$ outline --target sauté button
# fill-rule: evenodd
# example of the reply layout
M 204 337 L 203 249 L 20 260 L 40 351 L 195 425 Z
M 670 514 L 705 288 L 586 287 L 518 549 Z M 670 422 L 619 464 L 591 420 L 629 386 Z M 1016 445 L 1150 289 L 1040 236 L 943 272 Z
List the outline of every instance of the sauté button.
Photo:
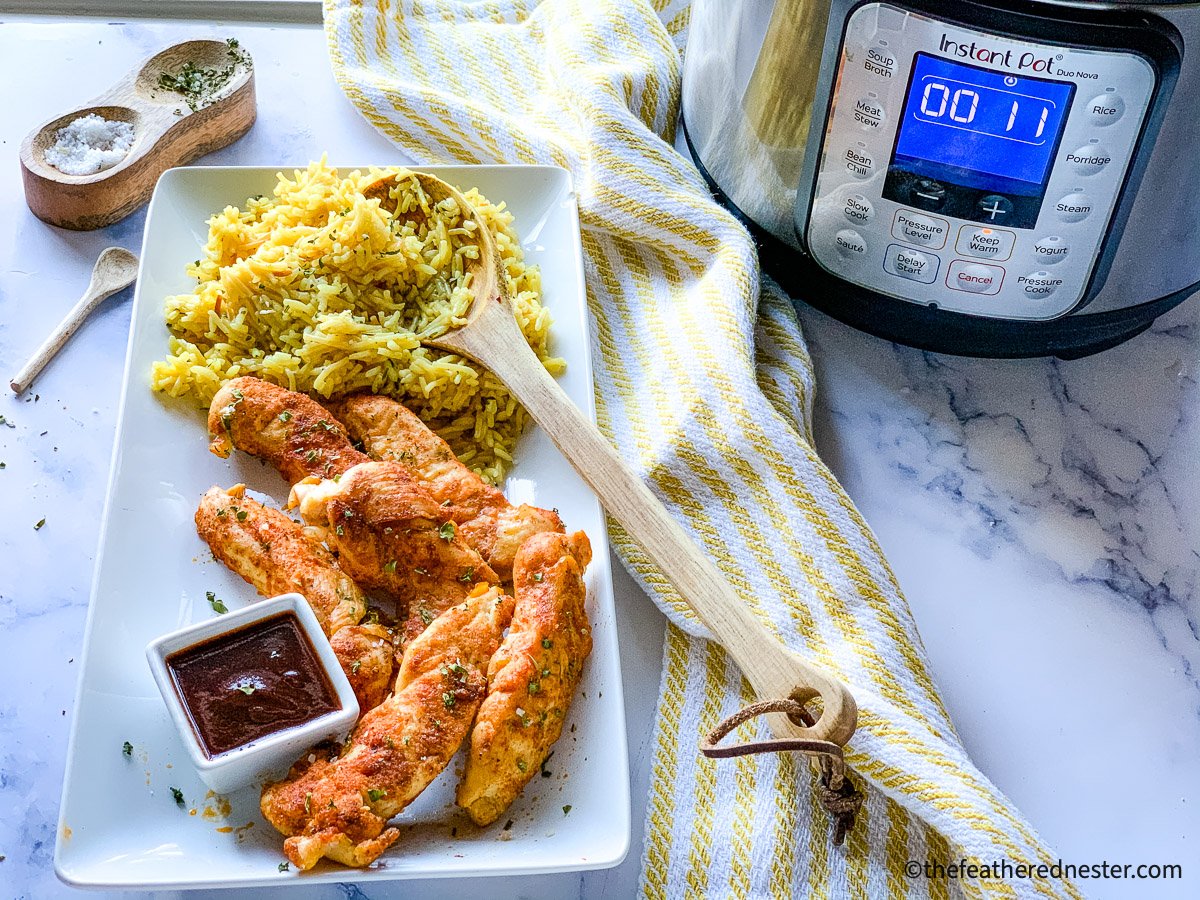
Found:
M 841 229 L 835 236 L 835 242 L 841 255 L 846 258 L 860 258 L 866 255 L 867 249 L 867 244 L 860 234 L 852 229 Z
M 875 211 L 871 202 L 863 194 L 851 194 L 846 196 L 843 202 L 843 211 L 847 220 L 856 224 L 870 222 L 874 217 Z
M 1087 218 L 1093 211 L 1093 202 L 1089 196 L 1081 192 L 1072 192 L 1059 200 L 1054 207 L 1054 211 L 1058 219 L 1063 222 L 1070 223 L 1080 222 Z
M 1069 251 L 1069 246 L 1061 236 L 1052 235 L 1039 238 L 1033 246 L 1033 256 L 1040 263 L 1053 265 L 1065 259 Z
M 950 289 L 988 295 L 998 293 L 1003 282 L 1005 272 L 1002 267 L 968 262 L 964 260 L 954 260 L 947 271 L 946 283 Z
M 855 179 L 864 180 L 869 178 L 875 173 L 875 161 L 873 157 L 868 151 L 863 143 L 860 142 L 849 147 L 844 151 L 843 160 L 847 170 Z
M 982 226 L 961 226 L 956 242 L 955 249 L 961 255 L 1000 261 L 1006 260 L 1011 256 L 1016 236 L 1014 232 Z
M 884 260 L 884 270 L 893 275 L 923 283 L 931 283 L 935 280 L 940 261 L 937 256 L 897 244 L 890 244 L 887 249 Z
M 1089 143 L 1072 152 L 1066 154 L 1065 160 L 1073 171 L 1084 176 L 1093 175 L 1105 169 L 1112 160 L 1111 153 L 1099 143 Z
M 1029 299 L 1040 299 L 1051 296 L 1063 283 L 1063 279 L 1057 278 L 1045 271 L 1038 271 L 1017 277 L 1017 288 Z
M 1105 93 L 1096 97 L 1085 106 L 1086 115 L 1091 124 L 1102 127 L 1108 126 L 1120 120 L 1125 111 L 1125 104 L 1122 98 L 1114 93 Z
M 936 250 L 944 247 L 947 240 L 949 225 L 947 220 L 918 213 L 911 210 L 901 209 L 895 215 L 891 235 L 906 241 Z
M 885 119 L 884 107 L 875 93 L 870 93 L 856 101 L 853 111 L 853 119 L 864 131 L 873 132 L 879 130 L 883 124 Z

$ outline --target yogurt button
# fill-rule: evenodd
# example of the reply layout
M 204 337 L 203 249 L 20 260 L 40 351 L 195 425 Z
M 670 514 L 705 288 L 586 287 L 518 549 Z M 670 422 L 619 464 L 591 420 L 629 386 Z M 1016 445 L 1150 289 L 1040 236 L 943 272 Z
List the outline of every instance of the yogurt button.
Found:
M 861 258 L 867 254 L 867 244 L 860 234 L 852 229 L 841 229 L 835 236 L 835 242 L 841 255 L 846 258 Z
M 1038 271 L 1017 277 L 1017 288 L 1024 296 L 1030 299 L 1040 299 L 1048 297 L 1055 293 L 1063 283 L 1063 279 L 1057 278 L 1045 271 Z
M 1061 262 L 1069 254 L 1069 245 L 1059 236 L 1052 235 L 1039 238 L 1033 246 L 1033 256 L 1040 263 L 1052 265 Z
M 1089 196 L 1081 192 L 1073 192 L 1063 197 L 1055 204 L 1054 211 L 1058 219 L 1063 222 L 1072 223 L 1083 221 L 1092 213 L 1094 206 L 1093 202 Z
M 1093 175 L 1105 169 L 1113 159 L 1111 153 L 1099 143 L 1089 143 L 1066 155 L 1065 160 L 1073 171 L 1084 176 Z

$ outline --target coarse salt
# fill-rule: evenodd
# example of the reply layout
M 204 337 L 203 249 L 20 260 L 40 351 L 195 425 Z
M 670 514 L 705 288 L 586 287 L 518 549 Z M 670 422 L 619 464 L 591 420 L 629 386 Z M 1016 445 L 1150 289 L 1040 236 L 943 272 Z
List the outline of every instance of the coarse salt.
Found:
M 55 143 L 44 152 L 45 162 L 67 175 L 90 175 L 115 166 L 127 156 L 132 145 L 134 136 L 133 126 L 128 122 L 108 120 L 94 113 L 76 119 L 57 132 Z

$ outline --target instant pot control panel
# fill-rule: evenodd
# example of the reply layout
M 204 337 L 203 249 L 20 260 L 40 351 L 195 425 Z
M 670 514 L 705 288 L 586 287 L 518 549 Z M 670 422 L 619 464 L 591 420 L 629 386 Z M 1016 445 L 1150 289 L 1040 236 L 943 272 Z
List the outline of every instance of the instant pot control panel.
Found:
M 885 2 L 857 6 L 844 23 L 837 74 L 810 203 L 798 202 L 797 225 L 813 258 L 829 273 L 879 293 L 942 309 L 993 318 L 1043 320 L 1066 314 L 1083 300 L 1101 256 L 1156 88 L 1156 68 L 1135 50 L 1052 44 L 951 23 Z

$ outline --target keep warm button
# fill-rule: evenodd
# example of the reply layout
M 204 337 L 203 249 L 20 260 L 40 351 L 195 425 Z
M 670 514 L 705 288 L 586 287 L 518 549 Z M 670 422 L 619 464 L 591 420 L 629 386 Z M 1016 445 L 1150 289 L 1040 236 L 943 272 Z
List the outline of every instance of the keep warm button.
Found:
M 905 209 L 901 209 L 896 212 L 892 229 L 892 235 L 907 242 L 937 250 L 945 246 L 950 224 L 944 219 L 926 215 Z
M 1005 270 L 1001 267 L 969 262 L 964 260 L 954 260 L 948 270 L 945 282 L 950 289 L 986 295 L 998 294 L 1004 280 Z

